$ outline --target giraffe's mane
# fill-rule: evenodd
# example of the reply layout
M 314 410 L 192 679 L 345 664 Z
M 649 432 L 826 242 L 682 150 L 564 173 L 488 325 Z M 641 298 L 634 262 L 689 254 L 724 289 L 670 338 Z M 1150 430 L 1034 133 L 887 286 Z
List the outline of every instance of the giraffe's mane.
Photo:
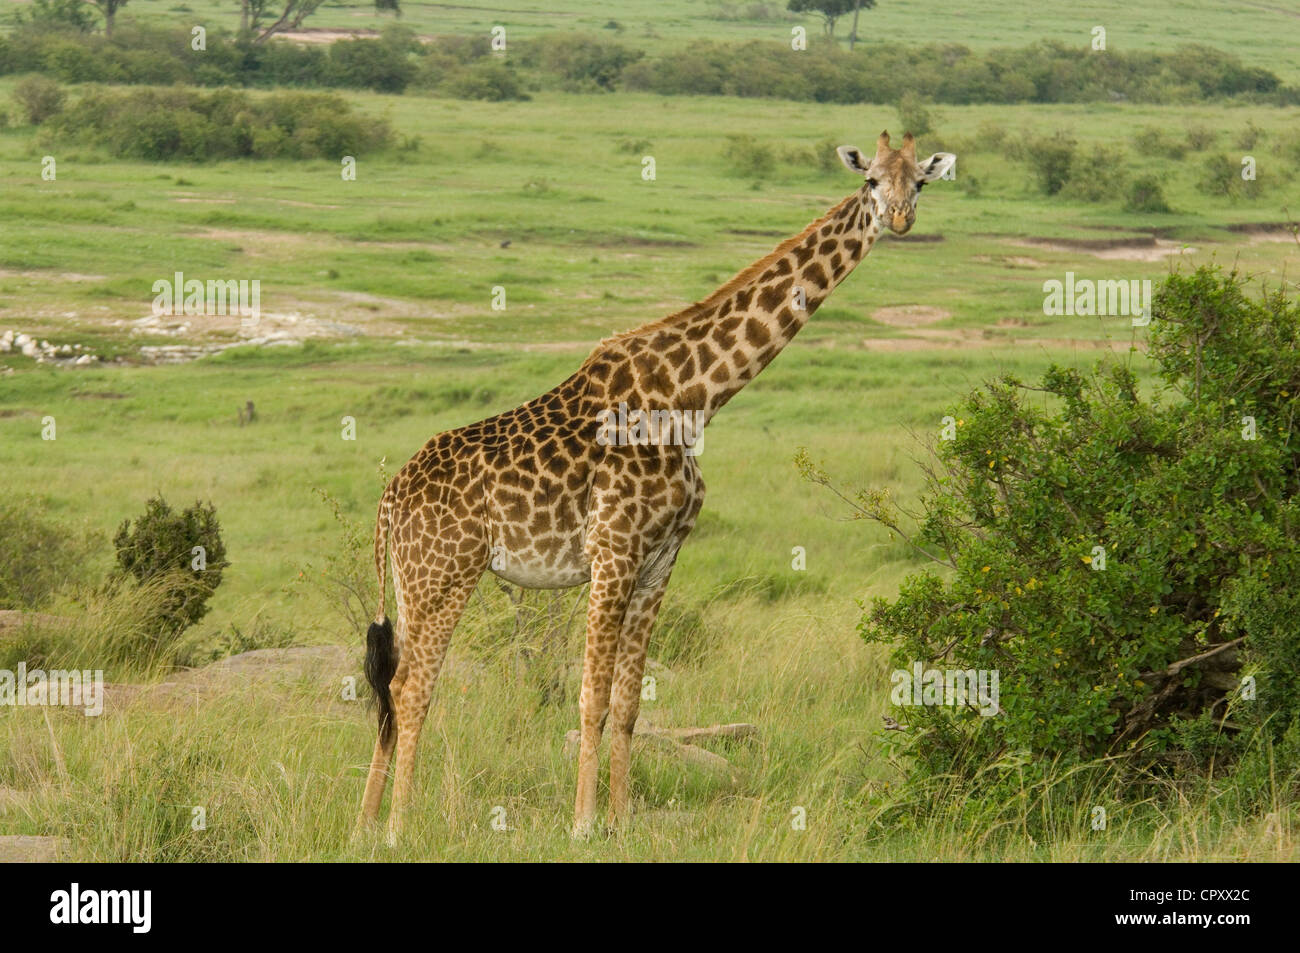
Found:
M 754 282 L 771 266 L 787 254 L 839 212 L 849 203 L 857 199 L 859 192 L 855 191 L 794 236 L 785 240 L 769 253 L 743 269 L 704 299 L 668 316 L 616 335 L 603 341 L 602 344 L 624 341 L 644 334 L 678 326 L 715 308 L 734 292 Z

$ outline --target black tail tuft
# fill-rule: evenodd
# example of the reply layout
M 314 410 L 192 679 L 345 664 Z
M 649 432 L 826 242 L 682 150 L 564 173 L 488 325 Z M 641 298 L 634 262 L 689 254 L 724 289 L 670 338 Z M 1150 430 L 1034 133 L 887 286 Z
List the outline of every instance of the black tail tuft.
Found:
M 391 742 L 395 728 L 392 696 L 390 692 L 390 683 L 396 671 L 398 659 L 394 647 L 394 632 L 390 620 L 385 616 L 381 622 L 371 622 L 367 632 L 367 649 L 365 661 L 365 675 L 377 702 L 380 741 L 385 745 Z

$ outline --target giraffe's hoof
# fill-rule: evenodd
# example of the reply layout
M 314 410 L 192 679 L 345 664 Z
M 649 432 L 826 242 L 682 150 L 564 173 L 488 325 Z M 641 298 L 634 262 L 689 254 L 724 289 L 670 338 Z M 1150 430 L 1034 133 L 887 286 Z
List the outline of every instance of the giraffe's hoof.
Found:
M 390 848 L 397 848 L 399 837 L 399 831 L 393 827 L 389 827 L 385 834 L 385 844 Z
M 592 819 L 576 819 L 571 832 L 571 839 L 585 841 L 590 839 L 592 835 L 594 825 Z

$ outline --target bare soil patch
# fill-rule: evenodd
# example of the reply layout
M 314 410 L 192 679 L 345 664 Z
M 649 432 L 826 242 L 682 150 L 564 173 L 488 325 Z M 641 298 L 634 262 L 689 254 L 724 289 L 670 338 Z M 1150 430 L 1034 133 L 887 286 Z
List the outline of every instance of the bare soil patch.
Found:
M 54 863 L 65 857 L 69 850 L 67 841 L 61 838 L 25 835 L 0 835 L 0 863 Z
M 1226 226 L 1226 230 L 1246 237 L 1247 244 L 1252 245 L 1273 242 L 1297 242 L 1297 237 L 1294 225 L 1287 223 L 1240 223 Z
M 180 672 L 162 682 L 143 684 L 105 684 L 104 689 L 104 711 L 110 714 L 134 703 L 165 711 L 187 704 L 197 704 L 243 691 L 264 692 L 276 684 L 297 683 L 310 685 L 322 700 L 352 706 L 365 703 L 344 700 L 342 694 L 345 676 L 355 676 L 358 685 L 363 684 L 359 643 L 356 649 L 335 645 L 312 646 L 255 650 L 226 658 L 205 666 Z M 440 684 L 454 685 L 457 689 L 473 681 L 482 669 L 474 664 L 449 659 L 440 677 Z
M 1151 236 L 1132 238 L 1094 239 L 1068 239 L 1033 237 L 1014 240 L 1010 244 L 1068 253 L 1083 252 L 1099 259 L 1150 262 L 1159 261 L 1167 257 L 1195 253 L 1197 249 L 1172 241 Z
M 890 231 L 886 231 L 882 234 L 889 240 L 893 242 L 912 243 L 919 243 L 923 244 L 932 243 L 937 243 L 945 241 L 945 236 L 941 233 L 909 233 L 905 235 L 898 235 Z
M 1031 257 L 1015 255 L 974 255 L 971 260 L 979 263 L 1000 264 L 1010 268 L 1043 268 L 1048 267 L 1047 263 Z
M 71 272 L 64 272 L 55 274 L 45 271 L 37 271 L 31 270 L 19 271 L 0 268 L 0 279 L 13 277 L 17 277 L 46 280 L 55 279 L 70 282 L 89 282 L 106 280 L 106 276 Z
M 40 625 L 54 625 L 68 621 L 60 617 L 43 613 L 27 612 L 17 610 L 0 610 L 0 638 L 14 635 L 28 622 Z
M 872 320 L 892 326 L 910 328 L 933 324 L 951 317 L 951 312 L 937 307 L 920 305 L 908 305 L 880 308 L 872 313 Z

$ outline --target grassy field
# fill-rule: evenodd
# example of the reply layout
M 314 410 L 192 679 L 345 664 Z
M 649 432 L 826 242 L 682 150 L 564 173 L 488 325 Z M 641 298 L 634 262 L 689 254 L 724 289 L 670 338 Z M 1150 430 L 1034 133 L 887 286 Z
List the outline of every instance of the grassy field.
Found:
M 547 93 L 504 105 L 349 93 L 359 111 L 388 117 L 410 147 L 359 159 L 357 181 L 344 182 L 334 162 L 141 163 L 115 160 L 20 125 L 0 132 L 0 327 L 91 349 L 106 360 L 73 370 L 0 354 L 0 467 L 6 488 L 61 521 L 105 536 L 93 574 L 109 569 L 111 532 L 156 492 L 175 503 L 214 501 L 232 564 L 193 643 L 256 628 L 300 645 L 343 646 L 344 667 L 233 681 L 197 701 L 130 697 L 101 717 L 0 708 L 0 804 L 0 833 L 57 834 L 80 859 L 961 859 L 1112 860 L 1297 859 L 1296 816 L 1281 794 L 1273 812 L 1245 812 L 1213 785 L 1173 810 L 1160 801 L 1124 806 L 1112 791 L 1095 796 L 1116 808 L 1104 833 L 1061 792 L 1026 788 L 1018 804 L 989 805 L 977 823 L 941 812 L 924 828 L 897 827 L 881 813 L 901 775 L 885 746 L 888 676 L 883 656 L 857 638 L 858 599 L 891 594 L 919 562 L 878 527 L 847 521 L 832 496 L 801 481 L 792 460 L 801 446 L 838 478 L 915 499 L 925 445 L 962 395 L 1001 372 L 1032 378 L 1053 362 L 1087 365 L 1110 350 L 1145 373 L 1141 335 L 1124 319 L 1044 316 L 1042 283 L 1070 272 L 1096 279 L 1153 278 L 1212 259 L 1280 283 L 1298 274 L 1300 248 L 1282 227 L 1300 212 L 1295 110 L 1220 105 L 939 107 L 936 132 L 919 145 L 960 152 L 958 179 L 926 189 L 912 236 L 884 240 L 792 346 L 712 423 L 702 463 L 710 490 L 703 517 L 681 556 L 650 654 L 666 667 L 645 716 L 662 727 L 752 721 L 760 741 L 718 748 L 736 767 L 733 781 L 645 748 L 633 763 L 637 821 L 619 837 L 575 845 L 567 836 L 574 770 L 561 749 L 576 716 L 580 621 L 530 667 L 519 654 L 542 638 L 547 607 L 566 619 L 582 592 L 527 600 L 519 614 L 487 580 L 460 627 L 425 730 L 410 836 L 397 850 L 348 839 L 373 738 L 372 715 L 339 695 L 343 672 L 359 673 L 361 633 L 348 627 L 329 588 L 313 584 L 331 556 L 347 556 L 343 534 L 317 488 L 368 529 L 383 481 L 432 434 L 507 409 L 563 380 L 601 337 L 657 318 L 701 297 L 855 188 L 852 175 L 820 170 L 814 150 L 828 140 L 870 147 L 882 126 L 902 132 L 891 109 L 717 99 Z M 1013 136 L 1067 130 L 1083 144 L 1124 148 L 1130 174 L 1159 174 L 1173 213 L 1126 213 L 1119 195 L 1095 204 L 1039 194 L 1025 165 L 988 142 L 995 125 Z M 1297 11 L 1277 2 L 1248 17 L 1208 2 L 1178 15 L 1113 2 L 1096 14 L 1116 42 L 1165 48 L 1199 33 L 1294 82 L 1300 55 L 1282 39 Z M 263 315 L 255 334 L 279 337 L 175 365 L 152 365 L 140 348 L 229 345 L 249 336 L 235 318 L 178 318 L 148 325 L 153 283 L 181 270 L 187 277 L 260 279 Z M 967 1 L 957 15 L 934 18 L 912 4 L 884 5 L 867 19 L 899 40 L 1001 45 L 1070 34 L 1078 21 L 1035 5 L 1028 21 Z M 1253 126 L 1263 194 L 1249 201 L 1207 197 L 1197 185 L 1206 154 L 1245 155 L 1238 142 Z M 567 3 L 500 9 L 519 31 L 600 26 L 613 16 L 636 37 L 653 6 L 637 1 L 598 16 Z M 700 35 L 746 38 L 768 27 L 710 19 L 714 5 L 676 1 L 654 6 L 654 44 Z M 1146 128 L 1212 130 L 1215 143 L 1178 161 L 1139 152 L 1131 143 Z M 497 12 L 407 3 L 404 21 L 427 33 L 480 30 Z M 774 151 L 771 174 L 739 176 L 723 155 L 728 136 L 745 134 Z M 327 6 L 315 26 L 371 26 L 374 16 Z M 167 673 L 129 665 L 105 673 L 113 683 L 160 681 Z M 188 8 L 133 0 L 135 17 L 180 17 Z M 236 409 L 251 399 L 260 419 L 240 427 Z M 190 830 L 192 807 L 207 807 L 207 831 Z M 40 178 L 44 155 L 57 158 L 57 180 Z M 340 439 L 342 417 L 356 418 L 356 441 Z M 641 180 L 642 156 L 656 158 L 656 180 Z M 45 416 L 57 419 L 58 440 L 40 439 Z M 790 568 L 795 546 L 807 549 L 807 571 Z M 489 307 L 496 285 L 507 289 L 506 311 Z M 797 807 L 807 809 L 806 831 L 789 823 Z M 47 611 L 76 614 L 70 595 Z
M 864 42 L 885 42 L 904 46 L 930 43 L 959 44 L 977 49 L 1013 46 L 1044 39 L 1071 45 L 1089 45 L 1093 26 L 1104 26 L 1109 50 L 1167 50 L 1184 43 L 1203 43 L 1233 50 L 1251 65 L 1272 69 L 1288 83 L 1300 79 L 1300 52 L 1293 41 L 1300 9 L 1295 0 L 1226 5 L 1208 0 L 1182 0 L 1174 6 L 1161 3 L 1140 6 L 1116 0 L 1089 3 L 1086 14 L 1067 4 L 1042 4 L 1027 0 L 962 0 L 945 8 L 941 15 L 922 3 L 883 3 L 860 15 L 859 33 Z M 508 36 L 527 37 L 551 31 L 584 31 L 603 35 L 651 52 L 670 50 L 692 40 L 788 40 L 793 25 L 803 25 L 812 37 L 823 31 L 821 17 L 788 13 L 783 2 L 722 2 L 711 0 L 630 0 L 598 5 L 578 0 L 498 0 L 490 5 L 404 2 L 400 21 L 423 35 L 486 34 L 496 25 L 506 26 Z M 121 15 L 143 21 L 197 23 L 234 29 L 238 27 L 239 8 L 211 0 L 133 0 Z M 395 18 L 367 7 L 327 3 L 303 25 L 309 31 L 378 31 Z M 846 44 L 852 17 L 837 21 L 835 36 Z

